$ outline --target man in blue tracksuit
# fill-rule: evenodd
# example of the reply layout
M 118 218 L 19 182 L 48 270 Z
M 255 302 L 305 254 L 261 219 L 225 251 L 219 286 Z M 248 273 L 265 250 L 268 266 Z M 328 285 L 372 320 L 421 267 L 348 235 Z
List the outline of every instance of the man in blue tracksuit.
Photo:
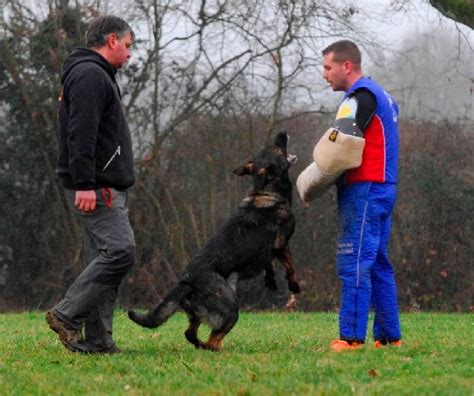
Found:
M 338 181 L 338 200 L 339 234 L 337 257 L 338 275 L 342 283 L 342 288 L 339 318 L 340 337 L 332 342 L 331 347 L 335 352 L 360 348 L 365 341 L 369 311 L 372 304 L 375 312 L 373 332 L 376 348 L 384 345 L 401 346 L 401 339 L 396 286 L 393 269 L 388 257 L 388 249 L 391 226 L 391 216 L 396 198 L 396 190 L 399 146 L 398 129 L 398 107 L 392 98 L 377 83 L 363 76 L 361 68 L 361 55 L 357 46 L 347 39 L 333 43 L 323 50 L 324 77 L 334 91 L 346 91 L 336 115 L 335 126 L 344 132 L 364 137 L 365 143 L 361 165 L 344 173 Z

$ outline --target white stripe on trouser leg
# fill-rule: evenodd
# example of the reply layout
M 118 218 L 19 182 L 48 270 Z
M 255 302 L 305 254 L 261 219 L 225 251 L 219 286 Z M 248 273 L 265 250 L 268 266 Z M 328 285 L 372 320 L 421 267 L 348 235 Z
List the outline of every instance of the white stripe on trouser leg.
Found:
M 365 204 L 364 211 L 363 219 L 361 229 L 360 236 L 358 253 L 357 264 L 357 281 L 356 286 L 359 287 L 360 271 L 360 258 L 361 254 L 362 242 L 366 218 L 366 214 L 368 203 L 368 199 Z

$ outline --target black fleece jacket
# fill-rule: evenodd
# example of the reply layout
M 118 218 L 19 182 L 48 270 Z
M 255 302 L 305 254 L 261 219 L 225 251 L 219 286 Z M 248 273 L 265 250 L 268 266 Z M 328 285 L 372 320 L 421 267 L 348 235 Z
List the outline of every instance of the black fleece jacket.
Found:
M 122 108 L 120 91 L 115 80 L 116 69 L 98 53 L 90 49 L 79 47 L 72 51 L 64 63 L 61 79 L 62 89 L 59 101 L 59 155 L 56 172 L 61 178 L 65 188 L 77 190 L 90 190 L 105 187 L 112 187 L 123 191 L 134 184 L 134 168 L 132 146 L 130 131 Z

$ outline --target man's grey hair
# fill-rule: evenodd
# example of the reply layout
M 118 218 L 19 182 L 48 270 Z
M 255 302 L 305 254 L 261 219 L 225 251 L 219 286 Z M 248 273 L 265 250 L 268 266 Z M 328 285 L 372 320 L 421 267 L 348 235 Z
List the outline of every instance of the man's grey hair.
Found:
M 122 38 L 128 31 L 131 35 L 133 41 L 135 37 L 135 34 L 127 22 L 120 18 L 112 15 L 106 15 L 95 18 L 90 24 L 85 36 L 86 42 L 86 46 L 90 48 L 99 48 L 105 45 L 109 34 L 114 33 L 116 34 L 118 38 Z

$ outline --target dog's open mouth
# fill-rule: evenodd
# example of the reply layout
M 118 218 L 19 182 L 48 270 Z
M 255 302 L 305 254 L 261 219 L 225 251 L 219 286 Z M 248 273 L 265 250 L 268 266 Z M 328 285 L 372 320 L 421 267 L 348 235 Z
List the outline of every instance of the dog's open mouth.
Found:
M 297 156 L 293 154 L 288 154 L 287 159 L 288 162 L 293 165 L 294 164 L 297 162 Z

